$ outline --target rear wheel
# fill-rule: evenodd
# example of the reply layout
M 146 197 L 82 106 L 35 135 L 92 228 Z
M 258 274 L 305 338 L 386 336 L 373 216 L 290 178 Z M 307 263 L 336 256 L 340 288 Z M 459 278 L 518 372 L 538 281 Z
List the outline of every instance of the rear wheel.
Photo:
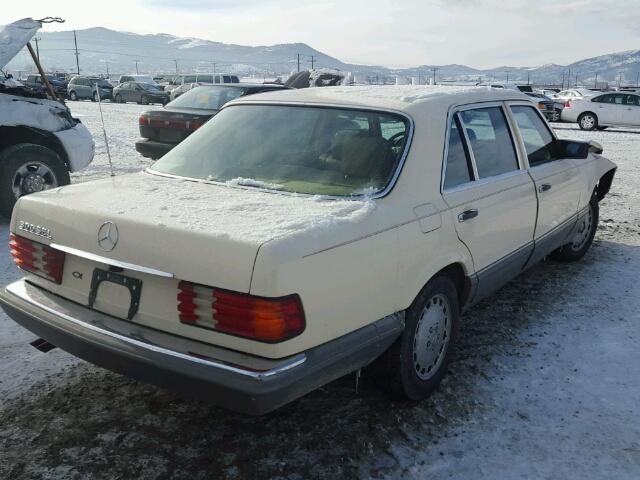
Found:
M 71 91 L 69 95 L 70 100 L 75 101 L 79 100 L 78 99 L 77 95 L 75 91 Z
M 594 192 L 590 201 L 588 211 L 579 221 L 577 226 L 577 230 L 570 242 L 564 245 L 552 253 L 551 257 L 556 260 L 566 262 L 572 262 L 581 259 L 586 253 L 592 244 L 597 228 L 599 217 L 599 206 L 597 196 Z
M 406 312 L 406 325 L 402 336 L 373 364 L 382 378 L 384 387 L 390 390 L 395 394 L 413 400 L 420 400 L 430 395 L 440 382 L 446 372 L 451 356 L 459 325 L 459 306 L 457 292 L 453 281 L 445 276 L 437 276 L 426 285 Z
M 16 201 L 22 196 L 68 184 L 70 183 L 69 173 L 64 163 L 57 153 L 50 149 L 36 144 L 23 143 L 9 147 L 0 152 L 0 213 L 6 217 L 10 217 Z
M 586 130 L 590 131 L 598 128 L 598 118 L 594 113 L 590 112 L 586 112 L 579 115 L 578 122 L 579 126 L 582 130 Z
M 553 122 L 559 122 L 561 118 L 561 111 L 557 109 L 555 109 L 553 115 L 552 113 L 550 121 Z
M 140 102 L 141 104 L 146 105 L 150 102 L 148 102 L 148 97 L 146 95 L 142 95 Z

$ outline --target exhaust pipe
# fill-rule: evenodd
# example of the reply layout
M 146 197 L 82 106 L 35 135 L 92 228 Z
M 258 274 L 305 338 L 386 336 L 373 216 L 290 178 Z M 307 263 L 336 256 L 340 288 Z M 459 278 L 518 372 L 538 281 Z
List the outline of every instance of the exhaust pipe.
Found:
M 31 346 L 42 352 L 46 353 L 56 348 L 56 346 L 41 338 L 38 339 L 30 343 Z

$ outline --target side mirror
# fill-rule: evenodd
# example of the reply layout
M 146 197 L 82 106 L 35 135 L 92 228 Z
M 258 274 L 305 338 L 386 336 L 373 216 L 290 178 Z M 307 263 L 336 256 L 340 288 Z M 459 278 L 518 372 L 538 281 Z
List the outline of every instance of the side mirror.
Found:
M 603 148 L 601 144 L 595 141 L 592 140 L 588 142 L 589 146 L 589 152 L 597 154 L 602 154 L 603 152 Z
M 586 159 L 590 151 L 590 143 L 584 142 L 575 141 L 567 140 L 558 140 L 557 147 L 558 145 L 558 154 L 559 158 Z

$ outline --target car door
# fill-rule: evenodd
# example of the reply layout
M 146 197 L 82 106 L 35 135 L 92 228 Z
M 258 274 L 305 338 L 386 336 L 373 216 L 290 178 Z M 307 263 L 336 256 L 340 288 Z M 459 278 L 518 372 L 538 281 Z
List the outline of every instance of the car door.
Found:
M 462 108 L 452 114 L 449 126 L 442 190 L 459 238 L 471 252 L 477 279 L 476 300 L 485 296 L 498 288 L 519 273 L 523 268 L 532 250 L 537 207 L 537 201 L 533 182 L 519 159 L 513 135 L 503 106 L 500 102 Z
M 577 213 L 582 187 L 575 160 L 562 157 L 558 143 L 548 126 L 534 107 L 529 105 L 512 103 L 509 107 L 520 134 L 521 148 L 526 154 L 529 167 L 529 173 L 535 184 L 538 201 L 538 211 L 534 236 L 535 250 L 528 264 L 533 264 L 556 248 L 564 244 L 577 219 Z
M 594 114 L 595 112 L 598 117 L 599 124 L 612 125 L 619 125 L 623 122 L 622 115 L 624 106 L 623 102 L 626 95 L 617 93 L 615 94 L 606 94 L 602 96 L 601 101 L 597 102 L 590 102 L 596 105 Z
M 640 126 L 640 97 L 635 94 L 627 94 L 624 99 L 623 104 L 621 124 L 628 126 Z

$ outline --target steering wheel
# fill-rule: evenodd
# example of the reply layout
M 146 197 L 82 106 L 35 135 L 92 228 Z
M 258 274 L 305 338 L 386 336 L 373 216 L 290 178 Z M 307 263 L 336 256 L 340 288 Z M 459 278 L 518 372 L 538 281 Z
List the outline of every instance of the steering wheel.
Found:
M 388 140 L 390 144 L 391 148 L 393 148 L 400 147 L 404 141 L 405 136 L 405 132 L 403 131 L 395 134 L 391 136 Z

